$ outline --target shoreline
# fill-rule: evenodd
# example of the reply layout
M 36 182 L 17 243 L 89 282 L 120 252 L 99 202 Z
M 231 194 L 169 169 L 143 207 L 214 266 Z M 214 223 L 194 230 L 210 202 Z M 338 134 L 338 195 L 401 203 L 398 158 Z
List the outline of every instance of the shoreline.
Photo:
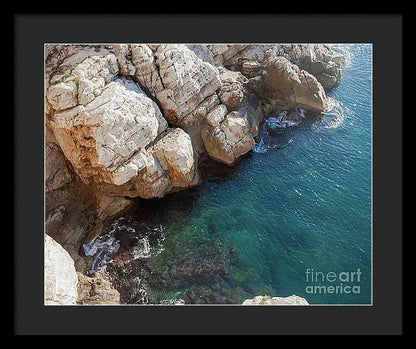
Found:
M 124 194 L 132 192 L 147 197 L 150 193 L 156 197 L 197 185 L 202 181 L 203 176 L 199 170 L 199 158 L 204 156 L 234 166 L 238 159 L 253 148 L 262 120 L 268 115 L 278 113 L 282 110 L 291 110 L 292 106 L 306 106 L 316 113 L 316 108 L 323 110 L 326 98 L 323 88 L 313 75 L 301 70 L 287 58 L 267 48 L 261 62 L 247 60 L 242 65 L 237 57 L 252 57 L 253 53 L 258 54 L 258 47 L 233 50 L 232 45 L 224 53 L 207 57 L 207 45 L 191 49 L 174 44 L 169 50 L 143 45 L 116 45 L 112 48 L 102 47 L 77 47 L 74 52 L 81 52 L 82 61 L 76 62 L 77 54 L 58 59 L 52 58 L 64 56 L 63 51 L 74 49 L 56 46 L 48 55 L 51 80 L 46 82 L 47 99 L 46 138 L 47 155 L 52 153 L 53 158 L 49 166 L 61 166 L 49 182 L 47 176 L 47 200 L 53 205 L 58 201 L 58 208 L 48 208 L 47 233 L 61 241 L 67 241 L 64 245 L 74 260 L 78 271 L 85 272 L 86 262 L 79 254 L 82 243 L 99 235 L 107 219 L 111 219 L 128 209 L 129 200 L 124 200 Z M 101 166 L 94 167 L 97 159 L 93 149 L 97 148 L 98 160 L 110 156 L 90 141 L 95 137 L 85 115 L 90 115 L 101 122 L 102 114 L 83 114 L 85 109 L 90 113 L 96 113 L 95 109 L 87 110 L 94 101 L 94 96 L 86 92 L 91 87 L 102 88 L 92 75 L 82 67 L 89 60 L 90 67 L 97 63 L 110 81 L 95 98 L 101 98 L 109 89 L 131 103 L 137 103 L 135 98 L 145 92 L 142 98 L 145 108 L 154 108 L 159 135 L 147 145 L 146 152 L 130 154 L 143 156 L 109 172 Z M 185 112 L 173 105 L 153 83 L 158 79 L 151 61 L 163 56 L 167 61 L 189 59 L 202 73 L 200 80 L 207 84 L 201 98 L 189 92 L 183 105 Z M 143 166 L 147 172 L 153 165 L 149 165 L 155 159 L 159 162 L 158 177 L 153 177 L 149 183 L 145 176 L 140 177 L 145 189 L 134 179 L 129 187 L 121 183 L 130 176 L 131 169 Z M 285 96 L 274 92 L 268 86 L 280 86 L 281 80 L 293 75 L 301 79 L 295 90 L 300 89 L 300 95 L 292 101 L 291 91 Z M 76 208 L 69 208 L 70 220 L 65 222 L 68 211 L 65 201 L 75 193 L 86 208 L 78 213 Z M 73 82 L 85 85 L 82 93 L 78 92 L 79 105 L 74 107 Z M 220 65 L 209 65 L 210 60 L 217 64 L 220 57 L 229 59 L 234 70 L 229 70 Z M 82 127 L 72 130 L 71 125 L 66 122 L 75 116 Z M 258 94 L 263 95 L 261 109 L 253 109 L 253 99 L 259 99 Z M 189 149 L 177 156 L 173 144 L 183 144 L 184 149 Z M 325 97 L 311 97 L 311 82 L 319 93 Z M 298 54 L 305 59 L 304 68 L 311 63 L 300 48 Z M 333 87 L 334 83 L 321 77 L 323 84 Z M 160 86 L 166 89 L 173 82 L 169 80 Z M 151 80 L 142 72 L 150 68 Z M 303 45 L 285 45 L 294 50 Z M 341 57 L 329 51 L 324 52 L 332 57 Z M 62 197 L 62 188 L 70 192 Z M 339 81 L 340 76 L 338 71 L 333 77 Z M 294 84 L 291 77 L 284 84 Z M 131 85 L 131 80 L 136 80 L 140 85 Z M 95 183 L 96 178 L 103 178 L 101 183 Z M 85 221 L 84 212 L 91 212 Z M 166 73 L 172 73 L 170 68 L 169 62 Z M 78 235 L 73 237 L 74 225 Z M 315 45 L 320 51 L 324 45 Z M 111 108 L 111 98 L 109 94 L 110 102 L 106 109 Z M 103 122 L 103 132 L 108 131 Z M 174 56 L 169 56 L 168 52 L 175 52 Z M 155 180 L 162 184 L 154 186 Z M 258 75 L 260 70 L 267 73 Z M 223 137 L 228 140 L 221 144 Z M 232 151 L 227 150 L 231 143 Z M 151 97 L 147 101 L 145 94 Z

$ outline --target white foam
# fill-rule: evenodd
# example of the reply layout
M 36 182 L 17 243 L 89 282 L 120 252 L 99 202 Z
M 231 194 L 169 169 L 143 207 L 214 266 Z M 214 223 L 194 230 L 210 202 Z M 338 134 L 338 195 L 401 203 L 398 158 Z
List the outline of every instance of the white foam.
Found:
M 340 102 L 335 99 L 331 97 L 327 97 L 327 105 L 325 110 L 324 110 L 322 118 L 318 120 L 312 124 L 312 129 L 315 131 L 335 130 L 336 129 L 343 125 L 345 118 L 344 108 Z

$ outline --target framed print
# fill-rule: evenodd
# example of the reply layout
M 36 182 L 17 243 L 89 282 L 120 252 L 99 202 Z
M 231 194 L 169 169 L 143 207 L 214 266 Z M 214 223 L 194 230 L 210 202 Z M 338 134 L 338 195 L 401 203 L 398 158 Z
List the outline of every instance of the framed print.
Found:
M 18 218 L 14 232 L 17 255 L 16 312 L 18 333 L 141 334 L 355 334 L 385 332 L 397 335 L 401 330 L 401 51 L 401 16 L 392 16 L 198 15 L 28 16 L 16 16 L 16 153 Z M 103 322 L 103 313 L 107 319 L 116 316 L 121 321 L 113 328 Z M 155 31 L 133 31 L 138 23 Z M 73 324 L 68 327 L 56 319 L 65 318 Z M 386 81 L 393 87 L 384 98 Z M 390 40 L 383 35 L 388 21 Z M 43 322 L 34 323 L 33 317 L 42 316 Z M 81 324 L 95 322 L 93 329 Z M 390 122 L 394 105 L 395 123 Z M 24 59 L 30 51 L 34 59 Z

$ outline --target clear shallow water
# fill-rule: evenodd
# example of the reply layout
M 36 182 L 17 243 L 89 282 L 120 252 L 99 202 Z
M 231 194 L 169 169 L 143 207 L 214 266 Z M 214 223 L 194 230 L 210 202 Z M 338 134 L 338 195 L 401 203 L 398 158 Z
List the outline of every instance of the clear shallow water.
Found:
M 239 303 L 256 295 L 288 296 L 294 294 L 305 297 L 312 304 L 363 304 L 371 302 L 371 55 L 371 45 L 346 45 L 349 59 L 341 84 L 329 93 L 335 104 L 330 112 L 321 120 L 305 121 L 296 126 L 279 131 L 265 151 L 251 152 L 232 170 L 220 166 L 197 188 L 172 195 L 160 200 L 142 200 L 136 213 L 116 222 L 116 236 L 118 256 L 105 268 L 121 292 L 124 301 L 130 303 L 166 303 L 183 300 L 187 303 Z M 332 282 L 325 280 L 311 281 L 312 268 L 314 272 L 333 272 L 343 278 Z M 342 286 L 337 292 L 325 293 L 306 288 L 315 285 Z M 354 282 L 346 279 L 347 272 L 357 272 L 357 268 L 361 274 L 358 282 L 356 273 Z M 359 293 L 345 293 L 344 286 L 360 286 Z M 88 251 L 94 251 L 94 246 L 89 246 Z

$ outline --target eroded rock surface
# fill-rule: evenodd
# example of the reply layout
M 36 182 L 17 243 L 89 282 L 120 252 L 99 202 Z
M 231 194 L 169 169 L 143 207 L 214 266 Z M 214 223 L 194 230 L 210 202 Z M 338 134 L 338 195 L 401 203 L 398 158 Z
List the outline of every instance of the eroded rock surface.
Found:
M 194 160 L 193 149 L 190 136 L 186 132 L 179 128 L 174 129 L 171 129 L 157 142 L 152 146 L 149 150 L 158 161 L 163 169 L 168 175 L 170 179 L 170 185 L 173 187 L 187 187 L 194 177 Z
M 250 129 L 248 121 L 246 117 L 235 111 L 231 112 L 226 115 L 223 113 L 227 110 L 219 106 L 207 115 L 207 123 L 202 132 L 202 138 L 206 149 L 211 158 L 227 164 L 232 164 L 242 155 L 248 152 L 255 143 L 254 139 L 249 131 Z
M 86 232 L 93 230 L 98 234 L 101 226 L 97 218 L 97 214 L 96 203 L 92 193 L 87 186 L 83 184 L 79 178 L 74 172 L 69 162 L 65 157 L 58 145 L 50 141 L 45 147 L 45 232 L 60 244 L 68 251 L 75 262 L 76 269 L 81 271 L 85 267 L 85 263 L 79 255 L 78 251 Z
M 264 113 L 259 99 L 249 87 L 249 80 L 244 75 L 237 71 L 232 71 L 222 67 L 219 68 L 219 69 L 222 86 L 219 90 L 218 95 L 222 103 L 227 106 L 229 111 L 237 111 L 246 117 L 249 123 L 250 127 L 249 131 L 254 138 L 258 133 L 258 128 L 264 117 Z
M 56 111 L 63 110 L 80 104 L 85 105 L 94 100 L 97 96 L 101 94 L 102 90 L 106 84 L 110 82 L 114 77 L 118 75 L 118 67 L 116 55 L 109 53 L 99 56 L 90 56 L 82 60 L 77 61 L 67 68 L 63 68 L 70 62 L 65 62 L 60 65 L 50 79 L 50 85 L 46 94 L 48 101 Z
M 306 68 L 308 60 L 337 61 L 328 49 L 316 45 L 317 54 L 308 56 L 303 46 L 289 45 L 174 45 L 121 44 L 97 47 L 62 45 L 48 51 L 48 69 L 50 77 L 47 84 L 46 99 L 49 107 L 48 122 L 60 147 L 84 184 L 91 185 L 94 192 L 110 196 L 145 197 L 161 197 L 175 187 L 184 188 L 198 183 L 197 163 L 200 155 L 206 152 L 213 158 L 231 165 L 254 144 L 253 138 L 258 134 L 258 128 L 265 115 L 294 107 L 320 112 L 325 108 L 325 92 L 316 78 L 289 61 L 301 60 Z M 168 127 L 168 123 L 181 128 L 190 136 L 192 153 L 188 141 L 182 142 L 188 154 L 193 153 L 193 165 L 187 157 L 187 175 L 172 169 L 183 168 L 183 164 L 166 164 L 160 144 L 155 147 Z M 229 113 L 236 112 L 224 118 L 221 126 L 209 124 L 207 115 L 219 105 Z M 154 155 L 156 148 L 159 156 Z
M 167 124 L 155 102 L 145 95 L 133 81 L 124 79 L 116 79 L 107 85 L 99 96 L 85 106 L 81 105 L 66 111 L 56 113 L 52 122 L 54 134 L 65 155 L 69 159 L 82 180 L 87 184 L 96 183 L 106 183 L 118 185 L 122 185 L 126 183 L 146 166 L 139 153 L 161 133 L 166 129 Z
M 167 120 L 174 125 L 180 125 L 182 119 L 194 110 L 205 99 L 213 94 L 220 86 L 219 74 L 217 69 L 210 64 L 199 59 L 194 52 L 190 50 L 184 45 L 169 45 L 159 45 L 153 50 L 148 46 L 140 45 L 132 49 L 133 60 L 138 70 L 144 69 L 144 73 L 136 73 L 139 83 L 157 99 Z M 157 67 L 155 72 L 152 71 Z

